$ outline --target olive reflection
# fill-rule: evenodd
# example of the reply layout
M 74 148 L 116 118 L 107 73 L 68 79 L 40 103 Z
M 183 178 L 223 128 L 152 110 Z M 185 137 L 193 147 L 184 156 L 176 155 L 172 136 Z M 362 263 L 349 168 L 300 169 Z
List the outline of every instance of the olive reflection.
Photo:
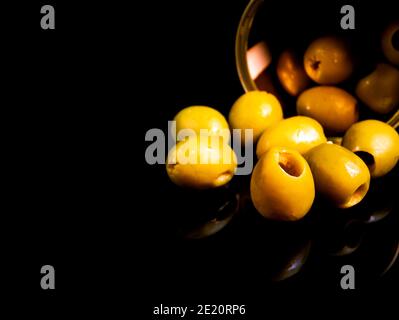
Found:
M 251 267 L 252 272 L 249 277 L 254 277 L 253 281 L 262 281 L 281 282 L 291 278 L 301 272 L 305 265 L 311 250 L 311 243 L 308 226 L 304 221 L 285 222 L 269 220 L 258 214 L 253 207 L 250 211 L 248 207 L 242 216 L 242 220 L 241 226 L 246 229 L 242 231 L 241 236 L 247 250 L 244 258 Z
M 394 211 L 394 197 L 388 193 L 384 193 L 384 187 L 378 184 L 372 188 L 362 204 L 348 212 L 347 218 L 342 221 L 339 227 L 335 230 L 337 241 L 340 245 L 330 252 L 331 255 L 336 256 L 344 256 L 352 254 L 361 246 L 363 238 L 374 224 L 384 220 Z
M 367 233 L 368 225 L 376 223 L 384 219 L 391 213 L 393 208 L 392 207 L 387 207 L 377 210 L 366 216 L 362 219 L 352 219 L 345 223 L 341 230 L 337 231 L 335 242 L 341 243 L 338 247 L 329 252 L 334 256 L 343 256 L 351 254 L 355 252 L 359 248 L 362 243 L 363 238 Z
M 393 175 L 392 175 L 386 179 L 374 179 L 371 184 L 369 191 L 366 197 L 361 205 L 356 209 L 354 218 L 359 220 L 366 224 L 370 224 L 378 222 L 386 218 L 394 209 L 396 199 L 395 188 L 392 188 L 392 186 L 396 185 L 389 181 Z
M 239 194 L 235 194 L 233 198 L 225 201 L 217 210 L 214 218 L 208 221 L 199 224 L 195 226 L 190 228 L 183 233 L 184 237 L 188 239 L 199 239 L 207 237 L 212 235 L 218 232 L 224 228 L 233 218 L 235 214 L 237 214 L 239 206 Z
M 282 281 L 287 279 L 291 277 L 300 272 L 308 258 L 310 251 L 311 245 L 311 241 L 307 241 L 290 255 L 287 260 L 285 260 L 280 269 L 276 272 L 272 278 L 273 281 Z
M 341 237 L 341 246 L 330 254 L 334 256 L 344 256 L 349 255 L 355 252 L 360 246 L 362 242 L 363 237 L 366 231 L 364 225 L 361 221 L 355 220 L 350 220 L 344 225 L 343 230 L 343 234 Z
M 374 212 L 369 215 L 367 219 L 363 221 L 366 224 L 372 224 L 380 221 L 386 218 L 393 210 L 393 205 L 391 204 L 379 209 L 375 210 Z
M 356 261 L 359 281 L 368 283 L 376 281 L 387 274 L 398 263 L 399 247 L 399 240 L 395 238 L 394 228 L 390 229 L 392 226 L 388 226 L 389 231 L 385 228 L 381 228 L 380 230 L 371 230 L 364 239 L 362 245 L 357 252 L 355 256 L 351 257 L 352 261 Z
M 396 247 L 393 251 L 392 259 L 389 261 L 388 265 L 383 271 L 381 274 L 381 276 L 383 276 L 394 266 L 398 259 L 399 255 L 399 241 L 398 239 L 396 246 Z

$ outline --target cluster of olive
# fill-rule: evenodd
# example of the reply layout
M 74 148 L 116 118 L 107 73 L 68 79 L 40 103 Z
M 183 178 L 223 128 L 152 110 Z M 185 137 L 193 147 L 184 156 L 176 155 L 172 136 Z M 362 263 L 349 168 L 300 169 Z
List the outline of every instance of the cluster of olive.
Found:
M 358 121 L 357 99 L 345 90 L 333 86 L 351 77 L 354 64 L 346 44 L 340 39 L 333 37 L 325 37 L 315 40 L 306 50 L 303 63 L 299 63 L 291 51 L 281 53 L 277 67 L 277 75 L 284 89 L 292 96 L 297 96 L 297 115 L 283 120 L 283 111 L 279 101 L 273 94 L 261 91 L 251 91 L 240 97 L 231 108 L 229 115 L 229 124 L 220 112 L 208 107 L 196 106 L 185 108 L 175 116 L 176 130 L 189 129 L 198 134 L 179 142 L 170 152 L 167 161 L 167 172 L 172 181 L 179 185 L 196 188 L 209 188 L 223 185 L 231 180 L 237 167 L 237 157 L 227 144 L 230 136 L 229 129 L 252 129 L 258 160 L 252 174 L 250 188 L 251 198 L 255 207 L 263 216 L 278 220 L 297 220 L 305 216 L 312 206 L 317 191 L 338 208 L 349 208 L 360 202 L 368 191 L 371 178 L 381 177 L 394 168 L 399 158 L 399 135 L 391 125 L 374 119 Z M 388 27 L 382 36 L 382 50 L 389 63 L 379 64 L 374 72 L 359 81 L 355 91 L 357 97 L 374 112 L 385 114 L 392 112 L 399 106 L 399 71 L 394 65 L 399 66 L 399 49 L 396 44 L 399 27 L 398 21 Z M 196 159 L 205 154 L 212 161 L 208 163 L 196 162 L 183 164 L 176 161 L 180 155 L 188 152 Z M 221 144 L 198 143 L 201 129 L 207 129 L 211 135 L 220 138 Z M 327 140 L 326 134 L 343 134 L 343 138 Z M 312 79 L 317 85 L 308 90 Z M 243 133 L 242 144 L 246 141 Z

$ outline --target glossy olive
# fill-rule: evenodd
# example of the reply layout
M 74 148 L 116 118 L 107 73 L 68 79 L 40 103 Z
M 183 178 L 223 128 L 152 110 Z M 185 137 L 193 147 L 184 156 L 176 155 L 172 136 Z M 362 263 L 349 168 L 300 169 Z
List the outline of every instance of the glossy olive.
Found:
M 366 104 L 371 109 L 376 112 L 383 114 L 389 113 L 399 106 L 399 70 L 389 64 L 377 64 L 375 71 L 359 81 L 356 88 L 356 94 L 362 102 Z
M 346 208 L 354 206 L 362 200 L 368 191 L 370 182 L 370 174 L 367 166 L 360 157 L 343 147 L 332 143 L 326 143 L 318 146 L 309 151 L 305 156 L 309 164 L 312 171 L 316 187 L 316 191 L 328 198 L 335 206 L 342 208 Z
M 219 135 L 225 138 L 226 144 L 230 138 L 230 133 L 228 124 L 224 116 L 218 111 L 210 107 L 204 106 L 191 106 L 185 108 L 178 112 L 174 119 L 176 122 L 176 130 L 177 136 L 181 130 L 185 129 L 189 129 L 193 130 L 196 135 L 200 135 L 201 131 L 207 130 L 207 134 L 212 135 Z
M 196 136 L 185 139 L 176 144 L 170 151 L 167 158 L 166 168 L 169 178 L 176 184 L 184 187 L 188 187 L 202 189 L 217 187 L 221 186 L 229 182 L 233 177 L 235 173 L 237 165 L 237 159 L 235 154 L 229 145 L 223 142 L 224 138 L 216 136 L 210 137 L 202 137 Z
M 300 153 L 303 154 L 318 145 L 327 141 L 321 125 L 315 120 L 311 118 L 303 116 L 295 116 L 283 120 L 266 130 L 262 135 L 258 142 L 256 151 L 258 159 L 259 158 L 272 147 L 284 147 L 296 150 Z
M 394 168 L 399 158 L 399 136 L 396 130 L 387 124 L 377 120 L 365 120 L 354 124 L 346 133 L 343 139 L 342 145 L 346 148 L 356 153 L 364 159 L 369 168 L 372 177 L 379 177 L 384 175 Z
M 319 38 L 312 42 L 305 52 L 304 59 L 304 64 L 305 70 L 309 77 L 316 82 L 323 85 L 339 83 L 349 78 L 353 71 L 353 61 L 347 44 L 342 39 L 335 37 L 328 36 L 326 37 Z
M 229 122 L 232 129 L 238 129 L 242 130 L 247 129 L 253 129 L 253 140 L 255 141 L 259 138 L 263 131 L 272 125 L 282 120 L 283 114 L 280 103 L 274 95 L 263 91 L 252 91 L 244 94 L 233 104 L 229 114 Z M 244 143 L 245 136 L 243 130 L 241 133 L 241 139 Z
M 310 210 L 315 196 L 315 189 L 312 174 L 308 164 L 298 151 L 285 148 L 276 147 L 271 149 L 260 158 L 255 167 L 251 179 L 250 190 L 253 203 L 258 212 L 268 219 L 292 221 L 300 219 Z
M 286 91 L 292 96 L 296 96 L 304 90 L 310 85 L 310 79 L 306 73 L 304 69 L 302 61 L 298 59 L 294 52 L 290 50 L 287 50 L 282 52 L 278 60 L 276 72 L 281 84 Z
M 384 31 L 382 35 L 381 43 L 383 52 L 385 56 L 391 63 L 396 65 L 399 66 L 399 19 L 398 21 L 392 22 Z
M 298 114 L 307 116 L 316 119 L 328 133 L 340 133 L 345 131 L 354 123 L 358 120 L 358 113 L 357 102 L 355 98 L 347 92 L 339 88 L 331 86 L 317 86 L 303 92 L 297 99 L 297 110 Z

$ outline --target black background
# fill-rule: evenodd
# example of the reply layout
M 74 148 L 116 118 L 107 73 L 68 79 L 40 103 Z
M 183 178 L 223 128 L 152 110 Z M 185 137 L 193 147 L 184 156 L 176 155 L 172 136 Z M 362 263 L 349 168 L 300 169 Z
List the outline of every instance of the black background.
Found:
M 234 59 L 234 39 L 239 20 L 248 1 L 178 1 L 129 4 L 117 1 L 106 3 L 76 1 L 20 4 L 4 9 L 6 46 L 4 98 L 6 141 L 11 143 L 7 157 L 3 247 L 10 257 L 6 265 L 5 280 L 13 290 L 9 295 L 18 299 L 24 295 L 36 310 L 45 310 L 51 316 L 62 312 L 74 314 L 75 307 L 83 307 L 87 315 L 108 310 L 114 313 L 127 312 L 134 316 L 140 309 L 146 314 L 139 319 L 149 319 L 152 306 L 159 304 L 234 303 L 247 305 L 252 315 L 256 313 L 267 314 L 271 308 L 278 306 L 287 311 L 286 305 L 301 305 L 300 310 L 308 312 L 315 295 L 337 308 L 342 304 L 351 304 L 354 297 L 367 295 L 373 299 L 396 288 L 398 270 L 381 282 L 359 283 L 360 288 L 353 293 L 343 292 L 339 287 L 341 261 L 333 263 L 322 255 L 302 276 L 279 285 L 272 284 L 262 276 L 262 268 L 255 265 L 268 259 L 257 236 L 248 241 L 246 235 L 252 232 L 250 223 L 237 238 L 237 225 L 227 236 L 195 243 L 178 241 L 171 235 L 177 212 L 183 212 L 181 194 L 167 179 L 163 166 L 148 166 L 143 160 L 143 153 L 148 144 L 144 140 L 145 131 L 155 127 L 164 129 L 178 110 L 188 105 L 201 104 L 213 106 L 226 114 L 234 101 L 243 92 L 237 76 Z M 279 3 L 272 16 L 276 34 L 293 34 L 300 23 L 310 26 L 327 21 L 336 21 L 338 28 L 340 3 L 335 2 L 328 6 L 312 3 L 291 5 Z M 40 287 L 40 266 L 50 264 L 56 268 L 56 291 L 43 291 Z M 56 11 L 56 30 L 40 30 L 40 6 L 53 3 Z M 385 20 L 384 11 L 360 1 L 354 3 L 362 12 L 374 12 L 378 21 Z M 388 231 L 398 226 L 396 217 L 374 235 L 376 239 L 390 237 Z M 373 29 L 373 22 L 357 14 L 357 28 Z M 300 235 L 307 228 L 292 232 Z M 6 12 L 19 12 L 14 17 Z

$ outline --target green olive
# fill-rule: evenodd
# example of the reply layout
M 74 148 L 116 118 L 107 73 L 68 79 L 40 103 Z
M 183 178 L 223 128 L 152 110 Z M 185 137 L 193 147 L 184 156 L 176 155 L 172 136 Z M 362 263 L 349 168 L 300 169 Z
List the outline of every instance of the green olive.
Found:
M 167 158 L 166 168 L 169 178 L 176 184 L 180 186 L 199 189 L 203 189 L 219 187 L 229 182 L 234 176 L 237 166 L 237 159 L 235 153 L 228 144 L 224 143 L 224 139 L 218 136 L 206 137 L 192 136 L 176 144 L 170 151 Z
M 376 69 L 370 74 L 358 82 L 356 89 L 356 94 L 362 102 L 366 104 L 370 109 L 378 113 L 385 114 L 389 113 L 399 106 L 399 70 L 390 65 L 381 63 L 377 65 Z
M 232 129 L 241 129 L 239 130 L 249 129 L 253 129 L 253 140 L 256 142 L 264 130 L 283 119 L 283 114 L 281 105 L 277 98 L 272 94 L 262 91 L 252 91 L 244 94 L 235 102 L 230 111 L 229 116 L 229 122 Z M 241 131 L 241 138 L 242 142 L 245 142 L 245 136 Z
M 304 55 L 304 64 L 305 70 L 311 79 L 320 84 L 326 85 L 329 84 L 336 84 L 345 80 L 352 74 L 354 64 L 347 44 L 340 38 L 327 36 L 317 39 L 310 44 Z
M 274 147 L 284 147 L 296 150 L 302 155 L 314 147 L 327 141 L 321 125 L 315 120 L 311 118 L 303 116 L 296 116 L 282 120 L 271 127 L 265 130 L 258 142 L 256 151 L 258 159 L 271 148 Z
M 391 63 L 396 65 L 399 66 L 399 20 L 392 22 L 384 31 L 382 35 L 381 43 L 383 52 L 385 56 Z
M 296 96 L 306 89 L 310 84 L 310 79 L 307 75 L 304 69 L 303 63 L 297 57 L 293 51 L 289 50 L 284 50 L 281 54 L 278 60 L 276 71 L 278 77 L 284 89 L 292 96 Z
M 399 136 L 395 129 L 383 122 L 376 120 L 364 120 L 366 121 L 361 121 L 351 126 L 344 136 L 342 143 L 344 147 L 354 152 L 364 159 L 369 168 L 372 177 L 379 177 L 384 175 L 394 168 L 399 158 Z
M 340 133 L 345 131 L 354 123 L 358 120 L 357 100 L 351 95 L 342 89 L 330 86 L 317 86 L 305 91 L 298 97 L 297 104 L 297 110 L 298 114 L 307 116 L 316 119 L 328 133 Z
M 230 138 L 230 133 L 228 124 L 224 116 L 218 111 L 210 107 L 204 106 L 191 106 L 181 110 L 175 117 L 174 119 L 176 122 L 176 132 L 178 135 L 181 130 L 188 129 L 193 130 L 196 135 L 200 135 L 202 130 L 206 130 L 208 135 L 216 135 L 221 136 L 225 138 L 226 144 Z
M 256 165 L 251 178 L 250 190 L 253 203 L 256 209 L 265 217 L 270 219 L 292 221 L 300 219 L 305 216 L 312 206 L 315 194 L 315 189 L 312 174 L 306 160 L 296 150 L 292 150 L 285 148 L 277 147 L 271 149 L 260 158 Z
M 316 191 L 323 195 L 339 208 L 346 208 L 354 206 L 362 200 L 366 194 L 369 188 L 370 178 L 370 174 L 367 166 L 360 157 L 343 147 L 332 143 L 326 143 L 318 146 L 309 151 L 305 156 L 309 164 L 312 171 L 316 187 Z

